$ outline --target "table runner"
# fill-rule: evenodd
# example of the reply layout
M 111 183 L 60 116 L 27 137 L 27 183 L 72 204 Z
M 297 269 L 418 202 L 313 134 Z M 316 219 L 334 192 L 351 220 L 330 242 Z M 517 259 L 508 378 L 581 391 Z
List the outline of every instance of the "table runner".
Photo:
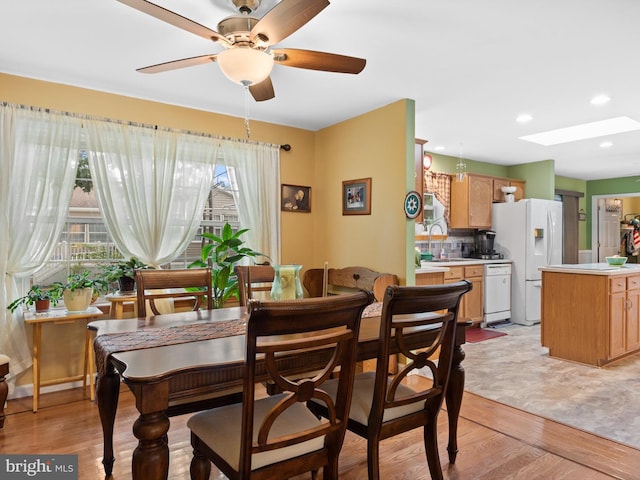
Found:
M 105 375 L 109 357 L 112 353 L 123 352 L 155 347 L 166 346 L 238 335 L 244 335 L 246 331 L 246 324 L 243 318 L 225 321 L 198 323 L 161 328 L 153 327 L 143 327 L 135 331 L 100 335 L 95 339 L 94 344 L 97 371 L 99 376 Z M 382 303 L 374 303 L 366 307 L 361 318 L 379 316 L 381 311 Z

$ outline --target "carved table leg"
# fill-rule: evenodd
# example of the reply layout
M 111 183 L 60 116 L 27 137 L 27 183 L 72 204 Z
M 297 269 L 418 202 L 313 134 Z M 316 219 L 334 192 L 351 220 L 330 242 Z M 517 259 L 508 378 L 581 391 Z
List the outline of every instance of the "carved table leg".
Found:
M 170 424 L 169 419 L 165 412 L 154 412 L 156 413 L 141 414 L 133 426 L 133 434 L 139 439 L 139 443 L 133 453 L 132 468 L 132 476 L 134 480 L 165 480 L 168 478 L 169 456 L 169 450 L 167 442 L 167 434 Z
M 465 354 L 461 346 L 456 345 L 453 352 L 452 369 L 446 394 L 446 401 L 449 424 L 449 443 L 447 448 L 449 455 L 449 460 L 451 464 L 455 463 L 456 457 L 458 452 L 457 443 L 457 429 L 458 421 L 464 390 L 465 372 L 461 364 L 465 357 Z
M 96 395 L 103 433 L 103 458 L 102 462 L 107 476 L 111 475 L 115 459 L 113 452 L 113 434 L 116 412 L 118 403 L 120 383 L 120 377 L 111 364 L 107 366 L 108 370 L 105 376 L 98 376 L 96 388 Z

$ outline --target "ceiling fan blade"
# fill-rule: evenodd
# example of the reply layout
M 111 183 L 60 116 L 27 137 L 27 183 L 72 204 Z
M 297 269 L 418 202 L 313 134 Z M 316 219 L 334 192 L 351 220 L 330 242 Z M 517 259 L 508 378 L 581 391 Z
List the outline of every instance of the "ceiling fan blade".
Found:
M 366 64 L 366 60 L 360 58 L 322 52 L 308 50 L 294 49 L 272 49 L 275 62 L 282 65 L 300 68 L 333 72 L 357 74 L 363 70 Z
M 194 66 L 216 61 L 216 54 L 210 54 L 208 55 L 204 55 L 166 62 L 137 69 L 138 72 L 145 73 L 158 73 L 182 68 Z
M 256 101 L 263 101 L 271 99 L 275 97 L 272 81 L 269 76 L 266 79 L 259 83 L 255 85 L 250 85 L 249 88 L 251 94 Z
M 276 44 L 293 33 L 309 21 L 330 4 L 328 0 L 282 0 L 264 15 L 252 29 L 250 33 L 250 40 L 255 41 L 256 37 L 270 45 Z
M 228 45 L 229 41 L 224 36 L 213 30 L 178 14 L 146 0 L 117 0 L 122 3 L 177 27 L 210 40 L 223 43 Z

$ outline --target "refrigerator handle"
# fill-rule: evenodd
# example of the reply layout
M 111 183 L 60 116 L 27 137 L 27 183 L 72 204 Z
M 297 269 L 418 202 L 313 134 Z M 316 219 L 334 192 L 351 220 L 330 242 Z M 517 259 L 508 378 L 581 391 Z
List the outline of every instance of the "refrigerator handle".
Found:
M 546 253 L 547 255 L 546 264 L 551 265 L 552 251 L 554 243 L 553 234 L 554 236 L 553 229 L 553 218 L 550 210 L 547 210 L 547 238 Z

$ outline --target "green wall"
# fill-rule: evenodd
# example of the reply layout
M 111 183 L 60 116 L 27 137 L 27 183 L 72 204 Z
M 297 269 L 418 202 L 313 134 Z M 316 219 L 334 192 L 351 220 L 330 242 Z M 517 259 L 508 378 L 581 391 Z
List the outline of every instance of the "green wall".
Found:
M 586 195 L 579 199 L 579 210 L 583 210 L 585 213 L 588 211 L 586 198 L 587 182 L 583 180 L 574 179 L 560 176 L 555 176 L 555 185 L 556 189 L 579 192 L 580 192 Z M 579 242 L 578 249 L 581 250 L 590 249 L 590 242 L 588 247 L 587 244 L 587 221 L 578 221 L 578 228 Z
M 509 178 L 521 179 L 526 181 L 525 192 L 525 197 L 529 198 L 554 199 L 555 195 L 555 163 L 552 159 L 543 161 L 517 165 L 508 167 L 507 170 Z

